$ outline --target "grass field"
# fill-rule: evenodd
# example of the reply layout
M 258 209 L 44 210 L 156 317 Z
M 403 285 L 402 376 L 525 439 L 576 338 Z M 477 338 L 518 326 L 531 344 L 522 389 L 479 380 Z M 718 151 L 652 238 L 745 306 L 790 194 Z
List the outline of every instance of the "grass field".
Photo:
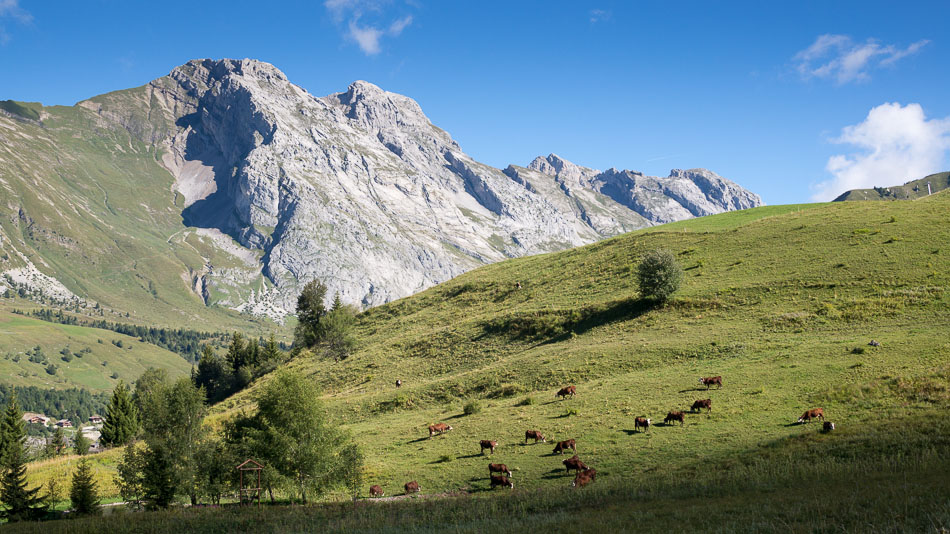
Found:
M 177 354 L 156 346 L 141 342 L 136 338 L 110 331 L 73 325 L 55 324 L 13 313 L 9 304 L 0 303 L 0 374 L 6 384 L 21 386 L 35 386 L 61 389 L 76 387 L 87 389 L 94 392 L 111 391 L 120 380 L 131 383 L 148 367 L 165 368 L 171 377 L 187 376 L 192 365 Z M 38 345 L 48 361 L 57 367 L 56 373 L 51 375 L 46 371 L 47 365 L 30 361 L 26 353 Z M 66 348 L 72 355 L 66 362 L 61 351 Z M 122 341 L 123 348 L 118 347 L 112 341 Z
M 425 494 L 464 493 L 459 499 L 367 506 L 337 505 L 263 512 L 269 530 L 295 532 L 327 520 L 330 530 L 395 530 L 516 531 L 536 525 L 589 531 L 633 524 L 646 530 L 829 531 L 927 531 L 950 526 L 949 458 L 950 448 L 950 295 L 950 195 L 943 193 L 914 202 L 852 203 L 758 208 L 643 230 L 570 251 L 513 260 L 484 267 L 426 291 L 361 314 L 357 329 L 360 345 L 353 356 L 337 364 L 306 354 L 289 363 L 319 384 L 331 415 L 353 434 L 366 453 L 366 486 L 379 483 L 389 495 L 400 493 L 404 482 L 417 479 Z M 656 247 L 673 251 L 685 269 L 684 285 L 671 303 L 658 307 L 639 300 L 633 273 L 639 255 Z M 117 528 L 143 532 L 249 530 L 257 521 L 250 512 L 169 512 L 146 525 L 134 518 L 115 516 Z M 573 493 L 551 440 L 576 438 L 580 457 L 599 472 L 595 485 Z M 713 402 L 711 414 L 687 414 L 686 426 L 654 426 L 648 433 L 633 432 L 633 417 L 648 416 L 657 424 L 667 412 L 708 396 Z M 514 472 L 514 497 L 488 498 L 487 462 L 505 462 Z M 208 422 L 214 425 L 249 405 L 258 385 L 216 406 Z M 817 424 L 795 424 L 800 413 L 821 406 L 838 430 L 822 435 Z M 478 440 L 497 439 L 502 445 L 490 459 L 479 454 Z M 723 375 L 724 387 L 706 392 L 696 381 L 710 375 Z M 443 420 L 455 429 L 429 440 L 425 426 Z M 568 382 L 577 386 L 577 398 L 555 401 L 553 393 Z M 525 429 L 541 430 L 549 444 L 523 444 Z M 475 400 L 480 412 L 464 416 L 462 406 Z

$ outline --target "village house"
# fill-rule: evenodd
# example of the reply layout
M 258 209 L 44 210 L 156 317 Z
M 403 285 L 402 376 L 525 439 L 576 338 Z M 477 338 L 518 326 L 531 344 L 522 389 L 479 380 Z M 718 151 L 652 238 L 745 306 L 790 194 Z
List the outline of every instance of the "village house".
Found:
M 25 412 L 22 416 L 23 421 L 29 424 L 42 424 L 44 427 L 49 425 L 50 418 L 42 414 L 30 412 Z
M 102 416 L 98 415 L 93 415 L 88 418 L 88 419 L 91 424 L 98 426 L 104 424 L 104 419 Z
M 67 419 L 61 419 L 55 423 L 55 426 L 61 428 L 71 428 L 73 425 L 71 421 Z

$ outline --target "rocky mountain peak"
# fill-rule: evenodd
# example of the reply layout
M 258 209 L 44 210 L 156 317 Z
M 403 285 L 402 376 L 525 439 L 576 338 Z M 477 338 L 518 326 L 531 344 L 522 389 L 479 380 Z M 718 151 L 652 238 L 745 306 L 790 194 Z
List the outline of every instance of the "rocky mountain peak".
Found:
M 551 152 L 547 157 L 539 156 L 529 163 L 528 168 L 556 178 L 578 184 L 596 175 L 599 171 L 590 168 L 579 166 Z
M 345 109 L 346 118 L 357 121 L 362 126 L 373 129 L 404 128 L 425 128 L 430 126 L 430 122 L 416 101 L 403 95 L 388 92 L 369 82 L 359 80 L 350 84 L 346 92 L 334 95 L 338 101 Z

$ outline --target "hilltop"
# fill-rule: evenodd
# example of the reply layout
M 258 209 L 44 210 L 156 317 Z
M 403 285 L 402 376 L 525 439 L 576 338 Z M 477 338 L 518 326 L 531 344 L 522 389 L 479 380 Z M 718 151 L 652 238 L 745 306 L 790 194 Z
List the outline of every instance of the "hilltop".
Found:
M 934 173 L 920 179 L 909 181 L 900 186 L 880 187 L 869 189 L 860 189 L 850 190 L 838 196 L 834 201 L 879 200 L 910 200 L 922 198 L 931 194 L 950 188 L 950 172 Z

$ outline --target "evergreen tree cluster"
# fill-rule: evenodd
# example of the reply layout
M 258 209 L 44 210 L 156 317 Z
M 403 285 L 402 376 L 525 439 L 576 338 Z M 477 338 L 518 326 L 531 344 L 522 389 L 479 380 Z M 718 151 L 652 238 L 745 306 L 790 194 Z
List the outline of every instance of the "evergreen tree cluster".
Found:
M 193 381 L 196 387 L 204 388 L 208 401 L 213 404 L 246 387 L 255 379 L 275 369 L 286 357 L 272 335 L 268 341 L 247 339 L 239 333 L 233 333 L 227 354 L 222 357 L 215 354 L 210 347 L 206 346 L 192 376 Z
M 27 463 L 26 451 L 24 447 L 26 436 L 25 424 L 22 420 L 22 413 L 18 406 L 16 398 L 8 400 L 0 422 L 0 502 L 2 506 L 0 517 L 10 522 L 40 519 L 47 513 L 47 503 L 39 494 L 40 488 L 28 488 L 26 479 Z
M 355 346 L 355 338 L 352 333 L 352 328 L 356 322 L 356 309 L 352 306 L 343 304 L 338 293 L 335 297 L 331 308 L 327 309 L 325 303 L 327 288 L 321 281 L 313 280 L 305 285 L 298 298 L 297 309 L 298 324 L 295 331 L 295 347 L 312 348 L 324 357 L 338 361 L 347 358 Z
M 120 382 L 115 389 L 106 413 L 105 421 L 101 430 L 101 441 L 108 446 L 121 446 L 130 443 L 135 437 L 139 429 L 138 409 L 132 399 L 132 395 L 129 389 L 124 383 Z

